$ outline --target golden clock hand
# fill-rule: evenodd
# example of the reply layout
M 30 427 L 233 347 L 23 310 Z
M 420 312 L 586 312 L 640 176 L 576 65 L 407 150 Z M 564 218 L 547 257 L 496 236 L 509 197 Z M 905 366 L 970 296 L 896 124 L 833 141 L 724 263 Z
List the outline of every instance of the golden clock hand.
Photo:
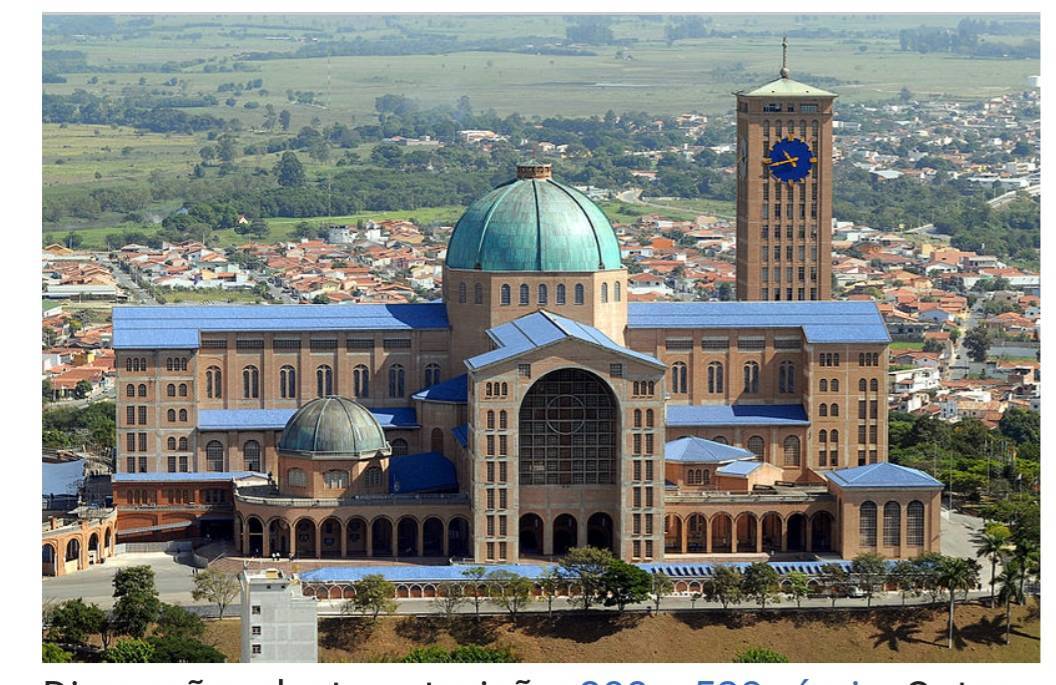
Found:
M 777 162 L 771 162 L 770 165 L 772 167 L 790 163 L 795 167 L 797 162 L 799 158 L 797 157 L 794 158 L 790 157 L 789 159 Z

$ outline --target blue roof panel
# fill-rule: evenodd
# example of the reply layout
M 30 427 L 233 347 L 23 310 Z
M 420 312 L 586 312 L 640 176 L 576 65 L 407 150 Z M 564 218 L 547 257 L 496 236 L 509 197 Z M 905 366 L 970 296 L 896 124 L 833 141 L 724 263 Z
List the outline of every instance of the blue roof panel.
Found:
M 417 420 L 416 411 L 414 407 L 399 407 L 395 408 L 381 408 L 369 409 L 383 429 L 409 429 L 421 427 Z
M 458 487 L 457 477 L 454 464 L 438 451 L 389 458 L 389 482 L 390 492 L 402 494 L 421 492 L 455 492 Z
M 112 475 L 112 482 L 119 483 L 150 482 L 196 482 L 231 481 L 251 477 L 267 478 L 267 474 L 248 471 L 227 471 L 225 472 L 154 472 L 116 473 Z
M 850 301 L 762 302 L 632 302 L 628 304 L 628 328 L 679 328 L 696 329 L 719 328 L 739 329 L 756 328 L 801 328 L 808 343 L 889 343 L 891 338 L 874 301 Z
M 717 474 L 725 476 L 746 477 L 758 468 L 762 466 L 762 462 L 756 461 L 737 461 L 720 466 L 716 471 Z
M 771 405 L 723 404 L 713 405 L 669 405 L 666 410 L 667 426 L 674 426 L 796 426 L 811 425 L 805 411 L 801 405 L 795 404 Z
M 916 488 L 941 489 L 943 484 L 925 472 L 888 462 L 867 465 L 830 471 L 823 473 L 827 478 L 842 488 Z
M 236 409 L 198 410 L 198 429 L 203 431 L 212 430 L 282 430 L 296 411 L 295 407 L 280 409 Z M 410 429 L 420 427 L 417 420 L 415 407 L 398 407 L 396 408 L 378 408 L 370 410 L 383 429 Z
M 468 446 L 468 424 L 463 424 L 452 429 L 452 433 L 455 438 L 464 449 Z
M 424 389 L 413 395 L 412 399 L 432 402 L 453 403 L 466 403 L 468 399 L 467 374 L 463 374 Z
M 168 347 L 184 349 L 198 348 L 200 332 L 282 332 L 359 330 L 364 331 L 389 330 L 447 329 L 448 323 L 445 306 L 441 301 L 417 304 L 284 305 L 188 306 L 118 306 L 113 309 L 113 345 L 115 349 L 127 348 Z
M 719 463 L 754 458 L 753 453 L 746 449 L 697 437 L 683 437 L 665 444 L 665 461 L 692 463 Z

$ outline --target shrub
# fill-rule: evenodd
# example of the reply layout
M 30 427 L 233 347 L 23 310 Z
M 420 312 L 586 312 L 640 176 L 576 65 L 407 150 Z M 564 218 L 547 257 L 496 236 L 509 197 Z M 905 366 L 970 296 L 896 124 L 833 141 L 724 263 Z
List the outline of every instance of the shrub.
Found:
M 150 663 L 154 655 L 154 647 L 146 641 L 134 638 L 119 640 L 104 653 L 104 661 L 111 663 Z
M 73 655 L 60 647 L 54 643 L 44 642 L 42 645 L 42 663 L 71 663 Z
M 404 663 L 515 663 L 519 661 L 508 647 L 487 647 L 475 645 L 464 645 L 451 650 L 435 646 L 414 649 L 400 661 Z
M 789 659 L 781 653 L 766 647 L 750 647 L 739 652 L 735 658 L 733 663 L 788 663 Z

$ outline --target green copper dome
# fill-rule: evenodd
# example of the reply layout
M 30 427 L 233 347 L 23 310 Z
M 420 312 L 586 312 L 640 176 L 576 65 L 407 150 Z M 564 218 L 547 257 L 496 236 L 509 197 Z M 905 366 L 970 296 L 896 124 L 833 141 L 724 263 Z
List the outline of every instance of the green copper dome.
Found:
M 370 411 L 354 401 L 339 396 L 328 396 L 310 401 L 298 410 L 287 422 L 278 446 L 280 452 L 320 458 L 351 458 L 372 457 L 381 452 L 388 454 L 390 449 L 381 426 Z
M 472 204 L 458 221 L 448 245 L 447 266 L 451 268 L 488 271 L 589 272 L 622 268 L 620 248 L 613 229 L 601 209 L 580 192 L 551 178 L 549 165 L 529 164 L 519 166 L 517 178 L 496 188 Z

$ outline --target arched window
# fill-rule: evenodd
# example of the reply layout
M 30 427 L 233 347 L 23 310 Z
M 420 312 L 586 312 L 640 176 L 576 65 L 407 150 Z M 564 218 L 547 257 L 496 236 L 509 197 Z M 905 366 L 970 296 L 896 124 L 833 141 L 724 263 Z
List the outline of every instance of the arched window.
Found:
M 671 368 L 672 392 L 681 394 L 687 392 L 687 367 L 685 363 L 681 362 L 675 362 Z
M 363 365 L 357 365 L 353 370 L 353 386 L 354 396 L 360 399 L 369 397 L 370 392 L 369 389 L 369 371 L 367 367 Z
M 712 438 L 713 442 L 724 445 L 728 445 L 728 439 L 724 436 L 720 435 Z
M 181 422 L 185 422 L 188 420 L 188 416 L 187 409 L 180 409 L 179 412 L 179 421 Z
M 828 383 L 827 379 L 824 379 L 824 378 L 820 380 L 819 385 L 819 390 L 822 392 L 827 392 L 828 390 Z
M 486 426 L 488 430 L 493 430 L 495 427 L 495 414 L 494 410 L 488 410 L 486 414 Z
M 744 392 L 750 394 L 759 393 L 759 364 L 753 361 L 745 364 L 743 368 L 744 384 Z
M 167 397 L 176 397 L 176 388 L 175 384 L 169 383 L 166 388 L 166 393 Z
M 409 448 L 407 441 L 401 438 L 397 438 L 391 442 L 392 456 L 403 456 L 408 454 Z
M 507 306 L 511 304 L 511 287 L 507 284 L 503 284 L 500 289 L 500 305 Z
M 246 471 L 262 472 L 261 455 L 261 451 L 260 444 L 254 440 L 249 440 L 243 446 L 242 450 L 244 467 Z
M 819 406 L 819 416 L 823 417 L 827 417 L 828 413 L 828 405 L 822 402 Z
M 442 454 L 444 451 L 444 440 L 443 431 L 439 428 L 434 428 L 431 433 L 430 451 Z
M 747 449 L 755 455 L 760 457 L 764 456 L 765 450 L 765 440 L 760 436 L 751 436 L 747 442 Z
M 291 365 L 285 365 L 280 368 L 279 388 L 280 392 L 280 397 L 284 399 L 291 399 L 296 398 L 297 394 L 296 389 L 296 370 Z
M 621 286 L 620 282 L 615 282 L 613 286 L 614 295 L 614 299 L 616 302 L 620 302 L 622 297 L 621 292 Z
M 832 403 L 830 406 L 830 416 L 839 416 L 839 405 L 836 403 Z
M 873 391 L 878 391 L 878 379 L 874 378 L 870 380 L 870 390 Z
M 167 419 L 170 423 L 176 421 L 176 410 L 171 408 L 167 410 Z
M 425 387 L 430 387 L 441 382 L 440 369 L 440 365 L 436 363 L 430 363 L 425 366 L 424 375 Z
M 126 397 L 134 397 L 136 389 L 134 384 L 128 384 L 126 387 Z
M 828 436 L 827 431 L 823 429 L 819 432 L 818 439 L 818 466 L 827 466 L 827 448 Z
M 601 298 L 600 300 L 603 304 L 608 302 L 608 283 L 601 283 Z
M 467 287 L 465 282 L 460 282 L 458 286 L 458 302 L 461 304 L 465 304 L 467 300 Z
M 858 365 L 861 366 L 865 366 L 866 364 L 866 355 L 863 353 L 859 353 L 858 358 Z
M 188 387 L 186 383 L 181 383 L 178 389 L 178 393 L 180 397 L 188 397 Z
M 538 285 L 537 292 L 537 300 L 539 305 L 546 305 L 548 302 L 548 290 L 546 284 L 542 283 Z
M 324 487 L 331 489 L 343 489 L 347 488 L 349 479 L 348 475 L 348 471 L 339 469 L 331 469 L 323 473 Z
M 171 451 L 175 451 L 177 447 L 177 441 L 175 437 L 169 437 L 167 440 L 167 449 Z
M 147 393 L 147 388 L 145 384 L 140 384 L 138 387 L 138 396 L 141 397 L 146 397 Z
M 317 386 L 317 397 L 329 396 L 334 394 L 333 381 L 333 371 L 331 367 L 327 365 L 322 365 L 317 368 L 316 374 Z
M 639 409 L 635 409 L 633 415 L 633 426 L 636 428 L 642 428 L 642 411 Z
M 166 358 L 166 370 L 169 371 L 173 371 L 173 358 Z
M 508 415 L 506 410 L 500 410 L 499 417 L 499 430 L 506 430 L 508 427 Z
M 127 358 L 126 361 L 126 371 L 129 372 L 133 371 L 133 359 L 131 358 Z
M 294 487 L 307 487 L 307 479 L 306 472 L 299 468 L 291 468 L 287 470 L 286 477 L 286 485 Z
M 794 392 L 795 386 L 795 369 L 792 362 L 786 361 L 780 364 L 779 369 L 779 392 L 784 393 L 790 393 Z
M 388 389 L 390 398 L 402 398 L 405 394 L 405 372 L 403 367 L 399 364 L 394 364 L 389 367 L 388 377 L 389 387 Z
M 833 392 L 839 392 L 839 380 L 834 378 L 830 382 L 830 390 Z
M 859 542 L 861 546 L 868 547 L 875 547 L 877 542 L 876 528 L 877 520 L 877 508 L 875 503 L 871 501 L 866 501 L 861 504 L 859 508 Z
M 919 501 L 914 500 L 908 504 L 906 516 L 907 518 L 907 544 L 911 546 L 924 546 L 924 505 Z
M 859 391 L 863 391 L 862 392 L 866 391 L 867 387 L 867 382 L 864 378 L 859 380 Z
M 222 398 L 222 376 L 220 368 L 215 366 L 211 366 L 206 371 L 206 392 L 207 398 L 214 399 Z
M 886 546 L 898 546 L 900 543 L 901 507 L 896 501 L 890 501 L 885 504 L 883 512 L 883 544 Z
M 224 448 L 221 442 L 213 440 L 206 444 L 206 466 L 208 471 L 220 472 L 224 470 Z
M 259 398 L 259 370 L 254 366 L 248 366 L 243 369 L 243 398 L 250 399 L 255 398 Z
M 483 285 L 477 282 L 474 286 L 474 304 L 483 304 Z
M 564 284 L 558 284 L 556 288 L 556 305 L 566 305 L 566 288 Z
M 724 390 L 724 368 L 722 363 L 718 362 L 710 362 L 707 368 L 707 387 L 708 393 L 722 393 Z
M 654 410 L 650 409 L 646 409 L 646 428 L 653 428 L 655 425 L 655 415 Z
M 798 437 L 794 436 L 787 436 L 783 443 L 784 457 L 784 466 L 800 466 L 800 441 Z
M 365 470 L 364 475 L 365 486 L 369 488 L 377 487 L 381 486 L 383 473 L 381 468 L 376 466 L 371 466 Z
M 585 292 L 583 284 L 576 284 L 574 288 L 574 305 L 580 305 L 584 304 L 585 298 Z
M 188 451 L 188 439 L 185 437 L 179 437 L 178 450 L 184 452 Z
M 526 284 L 521 284 L 519 288 L 519 305 L 528 305 L 530 298 L 530 287 Z

